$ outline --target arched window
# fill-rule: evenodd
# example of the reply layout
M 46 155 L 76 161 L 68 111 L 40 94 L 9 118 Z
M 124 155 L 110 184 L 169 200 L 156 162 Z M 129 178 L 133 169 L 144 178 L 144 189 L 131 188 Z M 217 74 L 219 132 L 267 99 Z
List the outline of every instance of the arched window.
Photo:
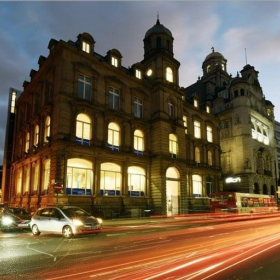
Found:
M 29 153 L 30 149 L 29 151 L 30 147 L 30 133 L 28 132 L 26 133 L 25 146 L 25 153 Z
M 213 164 L 213 156 L 212 151 L 208 150 L 208 163 L 211 167 Z
M 47 116 L 45 121 L 44 136 L 44 142 L 49 142 L 50 140 L 50 128 L 51 120 L 49 116 Z
M 116 151 L 119 151 L 120 141 L 120 129 L 117 123 L 111 122 L 108 126 L 108 145 L 109 149 Z
M 122 176 L 121 172 L 121 168 L 119 165 L 112 163 L 103 163 L 101 164 L 100 185 L 100 193 L 101 195 L 110 196 L 117 196 L 121 195 L 122 179 L 121 181 Z
M 34 129 L 34 134 L 33 145 L 36 147 L 38 147 L 39 141 L 39 127 L 37 124 Z
M 51 163 L 50 159 L 43 161 L 43 165 L 42 180 L 42 194 L 45 195 L 49 192 L 48 191 L 50 183 L 50 161 Z
M 201 162 L 200 155 L 200 151 L 199 147 L 195 147 L 195 159 L 196 163 L 200 163 Z
M 66 193 L 69 195 L 91 195 L 92 193 L 93 177 L 93 165 L 90 161 L 78 158 L 71 158 L 73 159 L 68 159 L 67 164 L 67 172 Z
M 144 147 L 144 135 L 142 131 L 140 130 L 135 130 L 134 133 L 134 151 L 137 155 L 140 154 L 138 155 L 143 155 Z
M 16 175 L 16 193 L 17 195 L 21 195 L 22 193 L 22 168 L 21 168 L 17 170 Z
M 199 175 L 192 175 L 192 179 L 193 191 L 193 197 L 201 197 L 202 195 L 202 177 Z
M 176 157 L 178 153 L 178 140 L 176 135 L 174 134 L 169 134 L 169 152 L 171 153 L 172 157 Z
M 91 120 L 87 115 L 83 114 L 79 114 L 76 119 L 76 142 L 82 145 L 88 146 L 90 145 L 91 135 Z
M 136 166 L 132 166 L 128 167 L 128 192 L 130 196 L 144 196 L 146 188 L 146 174 L 144 169 L 140 167 Z
M 32 190 L 31 194 L 33 195 L 36 195 L 38 190 L 39 182 L 39 164 L 34 163 L 32 166 L 32 180 L 31 189 L 32 187 L 31 192 Z
M 166 80 L 170 82 L 173 82 L 173 72 L 171 68 L 169 67 L 167 67 L 166 70 Z

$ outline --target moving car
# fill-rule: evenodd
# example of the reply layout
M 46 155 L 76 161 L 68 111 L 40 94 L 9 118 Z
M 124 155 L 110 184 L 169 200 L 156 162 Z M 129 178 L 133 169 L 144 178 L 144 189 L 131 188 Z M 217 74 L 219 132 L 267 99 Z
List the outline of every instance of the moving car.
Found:
M 102 227 L 102 220 L 94 217 L 90 214 L 84 210 L 78 207 L 72 206 L 63 206 L 59 207 L 47 207 L 38 209 L 36 213 L 32 217 L 30 225 L 33 235 L 38 235 L 41 233 L 55 233 L 62 234 L 66 238 L 70 238 L 77 234 L 82 233 L 97 233 L 101 231 Z
M 29 211 L 24 208 L 16 207 L 5 207 L 1 209 L 0 219 L 0 228 L 3 230 L 19 228 L 29 228 L 29 224 L 31 219 L 31 215 Z

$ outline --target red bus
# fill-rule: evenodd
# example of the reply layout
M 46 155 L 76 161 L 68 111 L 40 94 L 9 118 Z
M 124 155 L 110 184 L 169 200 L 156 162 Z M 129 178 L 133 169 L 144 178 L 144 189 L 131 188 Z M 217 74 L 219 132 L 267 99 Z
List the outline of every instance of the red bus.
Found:
M 220 212 L 243 213 L 249 213 L 278 212 L 278 208 L 274 196 L 270 195 L 258 194 L 245 193 L 231 192 L 218 192 L 210 194 L 210 207 L 213 212 Z

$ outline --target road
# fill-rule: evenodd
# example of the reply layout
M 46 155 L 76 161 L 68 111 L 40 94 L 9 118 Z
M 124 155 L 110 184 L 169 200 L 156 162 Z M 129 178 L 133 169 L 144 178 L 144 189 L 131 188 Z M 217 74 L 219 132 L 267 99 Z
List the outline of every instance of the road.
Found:
M 120 221 L 105 221 L 103 232 L 98 235 L 81 235 L 69 240 L 57 235 L 41 235 L 37 237 L 33 237 L 30 231 L 21 231 L 0 233 L 0 279 L 45 279 L 53 280 L 64 279 L 99 279 L 131 280 L 144 279 L 148 280 L 167 279 L 194 279 L 261 280 L 280 280 L 280 214 L 259 217 L 251 216 L 242 217 L 205 215 L 201 216 L 192 216 L 164 219 L 148 219 Z

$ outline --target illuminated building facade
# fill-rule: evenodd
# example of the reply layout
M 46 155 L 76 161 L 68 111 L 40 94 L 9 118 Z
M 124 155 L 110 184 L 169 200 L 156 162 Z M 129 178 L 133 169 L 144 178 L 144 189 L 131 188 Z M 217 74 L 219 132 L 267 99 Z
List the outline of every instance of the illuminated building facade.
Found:
M 186 90 L 188 98 L 194 98 L 201 99 L 207 103 L 212 104 L 213 112 L 220 120 L 220 133 L 221 161 L 223 185 L 223 190 L 266 194 L 271 194 L 275 195 L 277 183 L 277 175 L 278 171 L 274 127 L 274 107 L 272 103 L 265 98 L 258 80 L 258 73 L 253 66 L 248 64 L 233 78 L 227 72 L 227 61 L 221 53 L 217 52 L 212 47 L 212 52 L 206 58 L 202 65 L 203 75 L 198 81 Z
M 179 63 L 173 56 L 173 38 L 171 32 L 157 20 L 156 24 L 146 32 L 144 40 L 144 59 L 128 68 L 122 67 L 122 54 L 116 49 L 109 50 L 105 57 L 94 51 L 95 41 L 89 33 L 79 34 L 76 42 L 51 39 L 49 43 L 49 57 L 39 56 L 39 71 L 31 70 L 30 74 L 31 80 L 23 84 L 24 90 L 16 102 L 15 124 L 12 161 L 9 184 L 5 186 L 10 204 L 35 209 L 41 206 L 57 204 L 67 204 L 80 206 L 104 217 L 131 216 L 140 216 L 150 210 L 155 214 L 172 215 L 187 213 L 192 210 L 207 208 L 208 199 L 202 199 L 212 192 L 218 190 L 221 175 L 219 138 L 218 129 L 219 121 L 212 113 L 210 105 L 203 108 L 198 104 L 186 100 L 184 89 L 179 86 Z

